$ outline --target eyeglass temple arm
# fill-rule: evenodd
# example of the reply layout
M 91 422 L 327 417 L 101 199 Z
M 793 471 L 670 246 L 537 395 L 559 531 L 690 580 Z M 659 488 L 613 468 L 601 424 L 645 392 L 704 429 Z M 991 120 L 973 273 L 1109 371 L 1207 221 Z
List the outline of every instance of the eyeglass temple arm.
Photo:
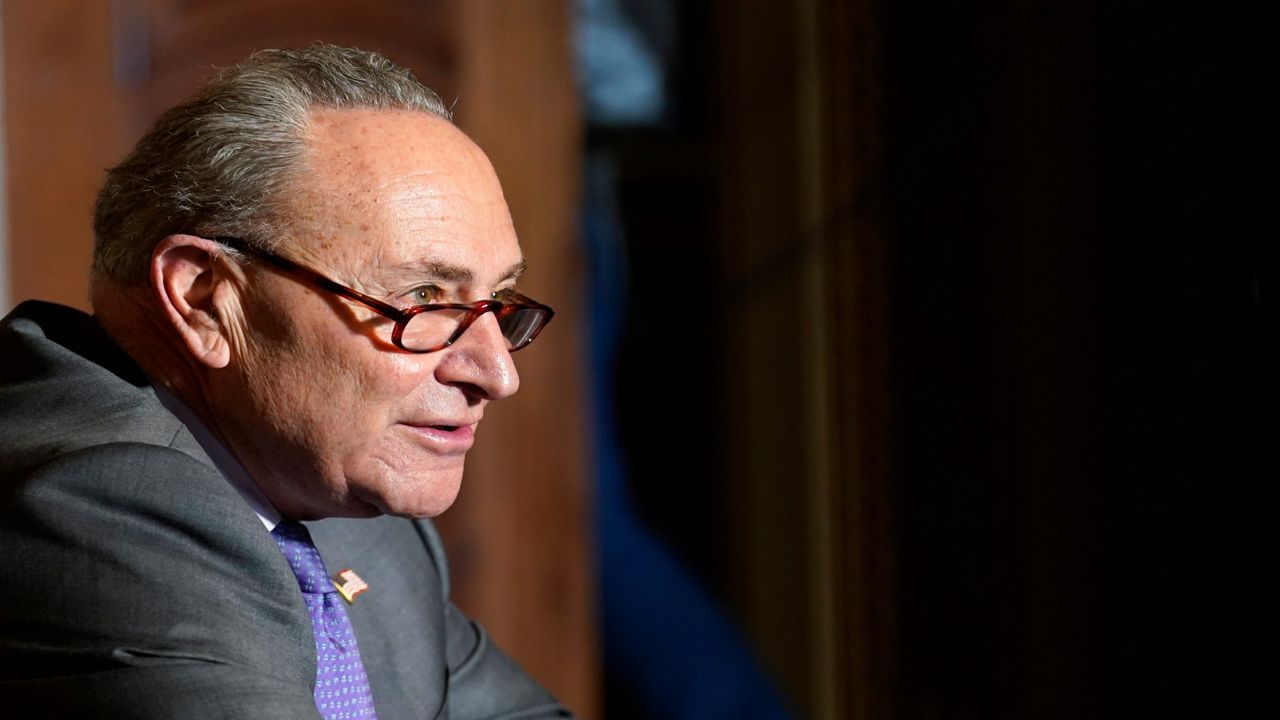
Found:
M 397 321 L 407 320 L 410 315 L 401 309 L 336 282 L 318 272 L 287 259 L 256 247 L 239 238 L 220 236 L 213 239 L 236 250 L 249 254 L 297 276 L 325 290 L 365 305 L 381 315 Z

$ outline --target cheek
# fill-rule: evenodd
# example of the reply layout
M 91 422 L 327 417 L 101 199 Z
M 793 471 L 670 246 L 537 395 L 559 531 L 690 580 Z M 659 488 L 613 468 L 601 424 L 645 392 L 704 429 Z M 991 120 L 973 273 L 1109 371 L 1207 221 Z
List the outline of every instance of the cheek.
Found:
M 318 364 L 307 392 L 310 397 L 309 404 L 335 435 L 344 439 L 341 444 L 351 453 L 368 452 L 383 445 L 389 438 L 395 440 L 395 425 L 413 417 L 415 408 L 421 404 L 422 387 L 429 374 L 412 356 L 358 346 L 351 352 L 332 352 L 314 359 Z
M 359 456 L 358 461 L 348 466 L 349 486 L 358 496 L 392 514 L 414 517 L 435 517 L 452 505 L 460 490 L 464 468 L 464 455 L 442 456 L 427 452 L 407 433 L 394 431 L 384 436 L 376 448 Z
M 434 367 L 436 359 L 380 348 L 334 316 L 329 308 L 319 308 L 323 313 L 291 313 L 289 323 L 261 323 L 249 330 L 249 349 L 243 362 L 250 382 L 251 402 L 272 425 L 317 456 L 346 465 L 360 462 L 359 457 L 383 446 L 394 426 L 429 401 L 422 393 Z
M 414 356 L 389 352 L 379 352 L 365 362 L 350 368 L 349 374 L 354 396 L 353 403 L 356 408 L 363 408 L 380 422 L 382 431 L 390 430 L 395 424 L 413 419 L 423 407 L 430 402 L 428 384 L 430 373 L 425 371 L 422 363 L 416 362 Z
M 361 422 L 358 416 L 360 388 L 365 381 L 351 364 L 303 328 L 291 328 L 282 336 L 270 331 L 280 326 L 257 331 L 250 336 L 250 346 L 243 363 L 251 404 L 267 422 L 283 434 L 302 444 L 313 445 L 318 442 L 328 442 Z

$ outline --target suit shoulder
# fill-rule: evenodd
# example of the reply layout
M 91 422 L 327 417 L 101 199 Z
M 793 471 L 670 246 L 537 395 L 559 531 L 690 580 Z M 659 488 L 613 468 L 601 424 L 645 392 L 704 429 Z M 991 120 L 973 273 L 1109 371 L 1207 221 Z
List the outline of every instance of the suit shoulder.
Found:
M 36 515 L 49 514 L 87 518 L 95 514 L 116 515 L 134 513 L 171 522 L 186 516 L 201 517 L 216 509 L 226 512 L 232 507 L 244 504 L 231 486 L 214 467 L 180 450 L 144 442 L 110 442 L 74 449 L 54 455 L 40 463 L 13 473 L 7 478 L 0 496 L 0 508 L 7 512 L 24 509 Z
M 307 678 L 307 656 L 297 650 L 309 648 L 310 631 L 292 573 L 259 520 L 217 471 L 179 451 L 147 444 L 114 442 L 63 454 L 6 486 L 0 498 L 0 551 L 18 582 L 0 583 L 0 681 L 34 682 L 73 673 L 94 674 L 178 663 L 235 665 L 289 681 Z
M 118 348 L 92 318 L 73 309 L 42 303 L 24 303 L 0 323 L 0 482 L 69 453 L 111 443 L 147 443 L 164 447 L 180 445 L 197 457 L 201 455 L 182 423 L 162 405 L 148 379 L 122 349 Z

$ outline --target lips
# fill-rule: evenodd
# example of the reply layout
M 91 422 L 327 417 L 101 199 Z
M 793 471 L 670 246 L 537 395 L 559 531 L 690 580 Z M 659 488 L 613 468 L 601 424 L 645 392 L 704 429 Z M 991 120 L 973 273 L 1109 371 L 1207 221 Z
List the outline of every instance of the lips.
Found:
M 440 423 L 410 423 L 404 424 L 418 437 L 433 450 L 444 454 L 465 453 L 471 446 L 474 440 L 474 432 L 476 423 L 442 422 Z

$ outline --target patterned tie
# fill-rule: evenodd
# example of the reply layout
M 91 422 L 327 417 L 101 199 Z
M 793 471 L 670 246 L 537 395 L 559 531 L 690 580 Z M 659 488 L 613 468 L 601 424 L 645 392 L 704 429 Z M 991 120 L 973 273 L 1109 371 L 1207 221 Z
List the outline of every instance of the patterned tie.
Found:
M 296 576 L 309 612 L 316 643 L 317 673 L 314 696 L 317 709 L 326 720 L 376 719 L 370 687 L 342 599 L 331 582 L 322 560 L 305 526 L 295 521 L 283 521 L 271 533 Z

